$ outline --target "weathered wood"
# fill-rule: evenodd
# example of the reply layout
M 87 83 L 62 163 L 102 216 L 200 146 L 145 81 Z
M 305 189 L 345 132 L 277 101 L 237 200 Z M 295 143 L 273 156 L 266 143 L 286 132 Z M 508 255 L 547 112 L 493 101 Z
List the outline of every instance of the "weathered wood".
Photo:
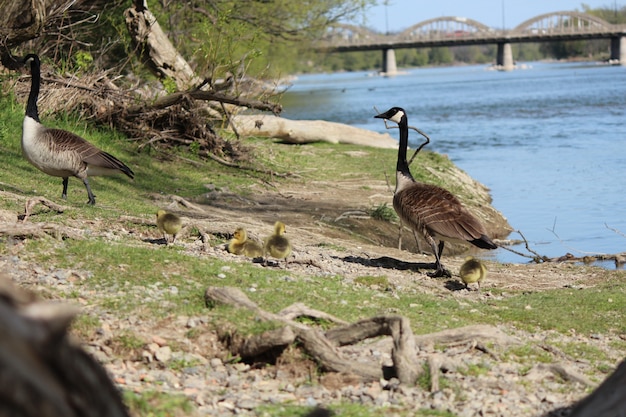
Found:
M 568 366 L 560 363 L 543 364 L 538 364 L 534 367 L 540 370 L 547 370 L 565 380 L 577 383 L 584 385 L 588 387 L 595 385 L 589 378 Z
M 101 365 L 79 347 L 72 344 L 67 336 L 67 329 L 77 311 L 72 307 L 57 303 L 38 302 L 35 296 L 12 285 L 9 277 L 0 275 L 0 415 L 17 415 L 27 417 L 79 416 L 94 417 L 127 417 L 128 413 L 116 388 Z
M 333 372 L 348 373 L 358 375 L 365 381 L 375 381 L 380 380 L 383 376 L 382 370 L 379 366 L 362 363 L 358 363 L 345 359 L 338 353 L 332 343 L 328 341 L 320 331 L 314 329 L 302 330 L 300 329 L 296 331 L 299 340 L 303 345 L 304 349 L 317 361 L 324 370 Z
M 281 112 L 282 108 L 280 104 L 231 96 L 225 94 L 212 91 L 208 91 L 193 89 L 194 90 L 177 92 L 158 98 L 153 102 L 140 104 L 131 106 L 126 109 L 127 114 L 131 116 L 154 110 L 163 109 L 180 103 L 186 99 L 190 99 L 208 101 L 217 101 L 223 103 L 265 111 L 270 111 L 276 114 Z
M 67 208 L 67 207 L 59 205 L 43 197 L 39 196 L 39 197 L 30 198 L 25 204 L 25 212 L 22 221 L 26 222 L 28 218 L 31 214 L 33 209 L 36 205 L 41 204 L 59 213 L 63 213 Z
M 10 49 L 26 41 L 36 38 L 42 33 L 45 26 L 47 4 L 51 1 L 39 0 L 28 0 L 24 1 L 6 0 L 0 0 L 0 35 L 0 53 L 2 64 L 6 67 L 12 69 L 17 69 L 21 64 L 10 53 Z
M 261 355 L 266 352 L 275 348 L 290 345 L 296 340 L 296 336 L 291 327 L 286 326 L 280 328 L 264 332 L 260 334 L 249 337 L 244 340 L 242 344 L 237 350 L 238 354 L 243 358 L 254 357 Z
M 67 238 L 77 239 L 81 238 L 80 232 L 67 226 L 50 223 L 0 223 L 0 235 L 5 235 L 15 237 L 35 237 L 37 238 L 52 237 L 59 239 L 66 237 Z
M 302 303 L 295 303 L 290 306 L 280 311 L 278 314 L 283 317 L 287 319 L 291 320 L 295 319 L 299 317 L 310 317 L 315 319 L 331 321 L 332 322 L 344 325 L 349 324 L 347 322 L 327 313 L 317 310 L 310 308 Z
M 160 26 L 156 18 L 147 7 L 145 0 L 133 0 L 133 7 L 127 9 L 124 13 L 127 28 L 132 37 L 133 41 L 136 45 L 136 49 L 140 57 L 155 74 L 162 79 L 168 78 L 174 80 L 179 90 L 184 91 L 201 82 L 184 58 L 178 52 Z
M 439 391 L 440 387 L 439 382 L 439 372 L 441 365 L 441 360 L 438 354 L 429 355 L 428 362 L 430 377 L 430 392 L 433 393 Z
M 386 316 L 379 316 L 358 321 L 358 322 L 344 326 L 330 329 L 325 334 L 328 339 L 340 346 L 351 345 L 366 339 L 384 335 L 391 335 L 391 330 L 388 325 L 388 321 Z
M 292 120 L 270 115 L 235 115 L 231 117 L 231 122 L 236 131 L 243 136 L 260 136 L 280 139 L 288 143 L 295 143 L 299 144 L 325 141 L 323 142 L 355 144 L 381 148 L 395 149 L 398 145 L 397 141 L 388 134 L 383 134 L 347 125 L 320 120 Z
M 402 384 L 411 385 L 415 384 L 421 372 L 421 368 L 417 360 L 417 351 L 414 338 L 409 319 L 405 317 L 398 316 L 389 318 L 389 326 L 393 341 L 393 346 L 391 354 L 395 373 Z
M 239 289 L 230 287 L 209 287 L 205 293 L 205 301 L 210 307 L 216 303 L 222 303 L 248 309 L 264 320 L 277 320 L 288 324 L 296 335 L 297 340 L 302 344 L 304 349 L 315 359 L 324 370 L 338 372 L 353 373 L 368 381 L 377 380 L 384 376 L 380 367 L 366 364 L 354 363 L 343 358 L 336 350 L 334 345 L 319 331 L 305 325 L 272 313 L 265 311 L 253 302 Z
M 436 344 L 444 345 L 466 343 L 472 341 L 490 341 L 496 344 L 505 346 L 520 343 L 517 339 L 506 334 L 496 327 L 488 325 L 473 325 L 460 328 L 445 330 L 440 332 L 423 335 L 417 335 L 414 337 L 416 345 L 420 347 Z

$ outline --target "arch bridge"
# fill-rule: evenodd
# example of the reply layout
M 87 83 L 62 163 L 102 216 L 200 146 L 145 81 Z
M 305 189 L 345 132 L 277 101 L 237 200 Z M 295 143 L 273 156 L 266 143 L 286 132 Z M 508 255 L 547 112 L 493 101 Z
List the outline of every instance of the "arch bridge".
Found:
M 383 50 L 383 73 L 392 74 L 396 73 L 395 49 L 492 44 L 498 44 L 497 66 L 505 71 L 513 68 L 513 61 L 511 43 L 562 41 L 584 39 L 611 39 L 611 61 L 626 66 L 626 25 L 613 25 L 597 17 L 584 13 L 573 11 L 562 11 L 540 15 L 523 22 L 511 30 L 495 29 L 469 18 L 448 16 L 425 20 L 397 33 L 381 34 L 363 27 L 344 24 L 339 24 L 328 30 L 323 39 L 318 42 L 317 50 L 331 52 Z

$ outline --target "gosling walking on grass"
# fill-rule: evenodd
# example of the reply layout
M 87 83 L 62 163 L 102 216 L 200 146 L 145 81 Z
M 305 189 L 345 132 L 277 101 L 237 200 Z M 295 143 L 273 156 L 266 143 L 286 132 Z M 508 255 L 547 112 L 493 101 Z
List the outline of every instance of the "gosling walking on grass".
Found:
M 481 261 L 470 256 L 465 258 L 465 262 L 460 266 L 459 274 L 462 280 L 465 284 L 467 289 L 469 290 L 469 284 L 477 283 L 478 288 L 480 291 L 480 282 L 486 278 L 487 274 L 487 270 L 485 266 Z
M 239 227 L 234 231 L 233 237 L 230 241 L 228 245 L 228 252 L 237 255 L 244 255 L 251 258 L 257 258 L 263 256 L 263 249 L 260 244 L 252 240 L 248 239 L 247 232 L 243 227 Z
M 288 239 L 284 236 L 285 232 L 285 227 L 284 223 L 277 221 L 274 226 L 274 233 L 266 238 L 264 241 L 264 252 L 265 256 L 269 256 L 279 260 L 283 258 L 287 264 L 287 259 L 290 255 L 292 251 L 292 246 Z
M 176 238 L 177 233 L 181 230 L 182 222 L 180 218 L 176 215 L 172 213 L 167 212 L 164 210 L 158 210 L 156 214 L 158 230 L 162 233 L 167 245 L 169 242 L 167 234 L 172 236 L 171 243 L 174 243 Z

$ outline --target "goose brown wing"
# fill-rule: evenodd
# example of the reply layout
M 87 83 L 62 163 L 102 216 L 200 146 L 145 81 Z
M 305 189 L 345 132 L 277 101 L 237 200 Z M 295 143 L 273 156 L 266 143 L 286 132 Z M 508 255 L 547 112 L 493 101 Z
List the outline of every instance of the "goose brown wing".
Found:
M 428 233 L 446 238 L 468 241 L 478 245 L 485 239 L 491 243 L 482 224 L 466 209 L 462 205 L 458 199 L 445 189 L 431 185 L 417 183 L 412 186 L 403 190 L 394 197 L 402 211 L 401 216 L 415 225 L 420 230 L 426 230 Z
M 51 146 L 59 152 L 69 151 L 78 153 L 80 157 L 85 163 L 103 168 L 118 170 L 122 172 L 131 178 L 134 178 L 134 172 L 127 166 L 119 160 L 110 154 L 101 150 L 81 137 L 71 132 L 60 129 L 47 129 L 47 134 L 54 138 Z

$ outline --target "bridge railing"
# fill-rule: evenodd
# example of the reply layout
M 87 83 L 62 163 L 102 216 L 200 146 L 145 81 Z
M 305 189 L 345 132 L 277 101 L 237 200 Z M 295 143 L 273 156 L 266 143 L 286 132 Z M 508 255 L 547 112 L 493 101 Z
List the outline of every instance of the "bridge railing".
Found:
M 494 29 L 470 19 L 458 17 L 444 17 L 428 20 L 417 24 L 399 33 L 383 34 L 372 31 L 365 28 L 348 25 L 342 25 L 331 31 L 327 35 L 318 45 L 323 48 L 348 47 L 354 47 L 370 45 L 391 45 L 414 42 L 459 41 L 467 41 L 485 39 L 505 39 L 509 37 L 526 38 L 554 37 L 571 34 L 588 35 L 607 33 L 608 30 L 615 34 L 623 31 L 626 36 L 626 25 L 612 25 L 594 16 L 578 12 L 556 12 L 541 15 L 523 22 L 515 28 L 510 30 Z

